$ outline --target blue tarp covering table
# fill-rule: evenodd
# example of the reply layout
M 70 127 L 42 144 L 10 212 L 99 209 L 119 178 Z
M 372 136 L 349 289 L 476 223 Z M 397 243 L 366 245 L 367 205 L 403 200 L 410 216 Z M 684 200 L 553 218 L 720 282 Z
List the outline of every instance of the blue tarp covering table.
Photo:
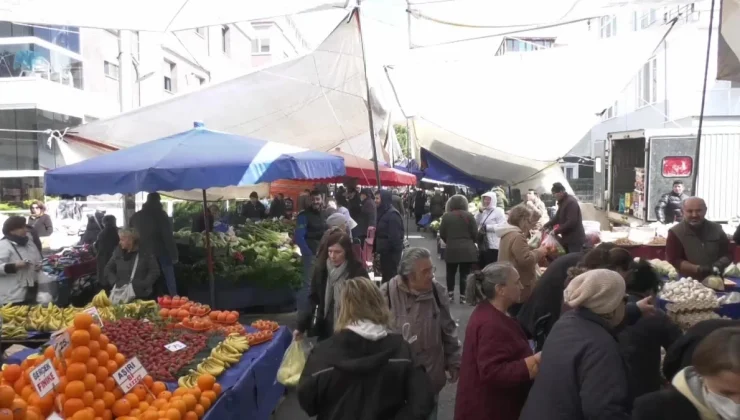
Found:
M 226 370 L 217 380 L 222 386 L 223 393 L 203 419 L 212 420 L 242 419 L 259 420 L 269 420 L 271 414 L 277 405 L 284 391 L 284 387 L 276 381 L 276 375 L 284 354 L 292 340 L 292 335 L 286 327 L 280 327 L 271 341 L 251 347 L 237 364 Z M 30 355 L 38 352 L 38 349 L 25 349 L 7 358 L 6 363 L 11 364 L 19 364 Z M 168 388 L 173 389 L 177 387 L 177 383 L 168 383 Z M 247 327 L 251 331 L 255 331 L 251 327 Z

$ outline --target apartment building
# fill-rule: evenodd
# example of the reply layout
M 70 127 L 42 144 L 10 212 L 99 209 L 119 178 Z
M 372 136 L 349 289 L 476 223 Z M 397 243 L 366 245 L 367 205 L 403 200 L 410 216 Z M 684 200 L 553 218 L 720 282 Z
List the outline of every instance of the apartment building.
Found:
M 598 36 L 604 38 L 621 34 L 628 31 L 639 31 L 677 18 L 678 22 L 667 38 L 614 101 L 611 107 L 607 108 L 601 116 L 601 122 L 592 128 L 573 151 L 574 156 L 599 157 L 603 152 L 603 143 L 610 132 L 640 129 L 686 127 L 696 126 L 700 115 L 710 13 L 710 1 L 705 1 L 686 5 L 638 11 L 626 11 L 618 15 L 602 17 L 595 29 Z M 740 83 L 716 80 L 717 68 L 717 45 L 719 21 L 719 2 L 717 2 L 713 27 L 713 36 L 710 54 L 704 121 L 704 125 L 740 125 Z
M 45 170 L 65 165 L 58 144 L 47 134 L 36 131 L 60 130 L 144 106 L 242 74 L 256 68 L 285 60 L 306 52 L 312 47 L 302 36 L 293 19 L 286 16 L 258 22 L 246 22 L 171 33 L 152 33 L 68 27 L 56 27 L 0 22 L 0 202 L 15 202 L 43 196 L 43 174 Z

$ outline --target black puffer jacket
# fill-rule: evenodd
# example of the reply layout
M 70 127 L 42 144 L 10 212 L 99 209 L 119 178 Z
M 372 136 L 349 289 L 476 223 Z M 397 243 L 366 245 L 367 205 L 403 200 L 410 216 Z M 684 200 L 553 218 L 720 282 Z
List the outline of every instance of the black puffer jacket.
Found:
M 366 195 L 366 199 L 362 201 L 361 208 L 358 218 L 354 218 L 350 212 L 350 214 L 357 223 L 357 226 L 352 231 L 353 238 L 366 237 L 369 227 L 375 227 L 377 222 L 377 211 L 374 198 L 374 195 L 370 189 L 363 189 L 361 193 L 362 194 Z
M 679 195 L 674 192 L 671 192 L 663 195 L 660 199 L 655 209 L 657 219 L 662 223 L 668 223 L 679 222 L 683 219 L 682 210 L 682 204 L 685 199 L 689 198 L 688 194 L 683 193 Z
M 661 365 L 661 349 L 668 349 L 676 340 L 682 336 L 682 330 L 664 313 L 660 312 L 652 316 L 642 317 L 633 325 L 629 326 L 620 332 L 618 336 L 621 352 L 629 368 L 628 378 L 630 382 L 631 397 L 636 398 L 648 393 L 658 391 L 664 384 L 660 369 Z M 635 304 L 644 297 L 629 294 L 628 301 Z
M 326 341 L 320 344 L 311 352 L 301 376 L 298 388 L 299 403 L 305 412 L 318 420 L 426 420 L 433 409 L 434 398 L 428 378 L 422 367 L 414 364 L 410 346 L 399 334 L 389 334 L 384 337 L 366 337 L 349 330 L 342 330 Z
M 404 227 L 402 217 L 395 207 L 391 204 L 392 198 L 391 192 L 384 190 L 380 192 L 381 198 L 381 203 L 378 209 L 379 214 L 376 228 L 375 241 L 375 252 L 382 254 L 384 253 L 399 252 L 403 250 L 404 232 Z
M 563 314 L 553 328 L 544 346 L 539 372 L 523 409 L 520 420 L 629 420 L 631 409 L 626 368 L 620 353 L 617 341 L 606 321 L 587 309 L 579 308 Z

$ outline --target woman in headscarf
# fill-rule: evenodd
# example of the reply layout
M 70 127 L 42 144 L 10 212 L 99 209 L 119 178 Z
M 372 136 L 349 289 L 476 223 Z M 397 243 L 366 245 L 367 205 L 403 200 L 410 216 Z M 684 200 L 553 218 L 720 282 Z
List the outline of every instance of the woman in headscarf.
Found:
M 368 278 L 352 278 L 345 281 L 345 285 L 340 295 L 336 297 L 339 309 L 333 336 L 316 347 L 308 358 L 298 386 L 298 401 L 307 414 L 320 420 L 351 419 L 407 419 L 425 420 L 433 410 L 433 395 L 430 382 L 423 368 L 415 363 L 412 348 L 401 335 L 390 333 L 391 316 L 385 299 L 379 290 Z
M 386 283 L 396 276 L 403 249 L 404 233 L 404 227 L 402 218 L 399 212 L 392 204 L 392 193 L 386 189 L 379 192 L 380 198 L 380 203 L 377 209 L 378 217 L 375 236 L 375 252 L 379 255 L 382 278 L 382 283 Z
M 352 251 L 351 242 L 348 235 L 340 231 L 333 231 L 319 246 L 319 252 L 314 267 L 309 296 L 309 310 L 301 311 L 298 315 L 298 325 L 293 335 L 298 339 L 310 330 L 311 335 L 317 335 L 320 341 L 328 338 L 332 335 L 339 308 L 338 300 L 347 279 L 357 277 L 368 277 L 368 274 L 362 262 L 356 258 Z M 311 326 L 315 311 L 315 322 Z
M 460 278 L 460 303 L 465 304 L 466 280 L 474 264 L 478 261 L 478 252 L 475 242 L 478 229 L 475 219 L 468 209 L 468 201 L 464 195 L 454 195 L 447 201 L 446 212 L 442 217 L 439 230 L 439 236 L 446 244 L 445 254 L 447 290 L 450 302 L 454 302 L 455 278 L 459 269 Z
M 540 354 L 533 354 L 525 333 L 517 321 L 508 316 L 509 307 L 520 301 L 522 288 L 517 271 L 510 263 L 501 262 L 488 265 L 482 270 L 470 275 L 466 293 L 471 304 L 477 304 L 467 324 L 455 408 L 455 420 L 517 420 L 526 399 L 532 380 L 537 373 Z
M 481 197 L 480 211 L 475 215 L 475 219 L 478 230 L 478 235 L 477 239 L 479 254 L 478 264 L 481 269 L 494 262 L 498 261 L 500 238 L 495 232 L 495 227 L 506 223 L 506 216 L 503 209 L 497 207 L 497 197 L 495 193 L 491 192 L 486 192 Z
M 363 248 L 365 245 L 365 241 L 367 237 L 369 227 L 375 227 L 377 220 L 377 212 L 374 195 L 371 189 L 367 188 L 363 188 L 360 193 L 361 204 L 361 208 L 359 213 L 359 217 L 355 219 L 357 225 L 352 232 L 352 236 L 359 239 Z
M 630 401 L 626 368 L 621 355 L 615 332 L 625 317 L 626 290 L 625 281 L 619 273 L 604 269 L 595 269 L 574 277 L 564 292 L 564 301 L 574 309 L 561 316 L 548 337 L 542 355 L 539 371 L 521 415 L 520 420 L 571 420 L 575 419 L 590 420 L 630 420 Z
M 684 368 L 673 379 L 671 388 L 645 395 L 636 400 L 633 413 L 633 420 L 740 420 L 740 327 L 726 327 L 715 330 L 700 342 L 693 353 L 691 366 Z

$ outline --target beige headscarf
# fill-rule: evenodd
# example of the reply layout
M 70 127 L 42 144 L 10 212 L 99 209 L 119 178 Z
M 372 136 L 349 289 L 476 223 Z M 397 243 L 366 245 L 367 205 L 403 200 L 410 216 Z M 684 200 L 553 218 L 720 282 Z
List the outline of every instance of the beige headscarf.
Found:
M 605 315 L 610 314 L 615 311 L 623 300 L 625 295 L 626 287 L 625 281 L 621 275 L 614 271 L 605 269 L 594 269 L 586 272 L 575 277 L 568 285 L 564 292 L 564 302 L 573 308 L 584 307 L 599 315 Z

